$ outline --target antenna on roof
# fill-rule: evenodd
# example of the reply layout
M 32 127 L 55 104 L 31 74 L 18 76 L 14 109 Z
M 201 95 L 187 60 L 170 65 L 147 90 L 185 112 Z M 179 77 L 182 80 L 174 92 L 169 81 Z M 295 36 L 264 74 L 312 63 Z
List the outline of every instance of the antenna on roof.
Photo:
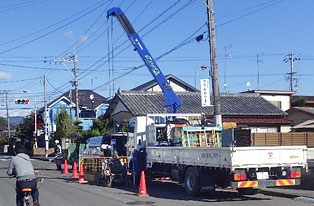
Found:
M 248 87 L 248 91 L 251 91 L 251 82 L 247 82 L 246 85 Z

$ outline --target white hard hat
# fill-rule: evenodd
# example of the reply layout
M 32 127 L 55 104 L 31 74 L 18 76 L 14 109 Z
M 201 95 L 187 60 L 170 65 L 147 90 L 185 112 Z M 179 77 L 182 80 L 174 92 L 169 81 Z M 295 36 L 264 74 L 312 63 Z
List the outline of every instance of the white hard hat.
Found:
M 55 140 L 55 143 L 58 144 L 59 144 L 59 140 Z

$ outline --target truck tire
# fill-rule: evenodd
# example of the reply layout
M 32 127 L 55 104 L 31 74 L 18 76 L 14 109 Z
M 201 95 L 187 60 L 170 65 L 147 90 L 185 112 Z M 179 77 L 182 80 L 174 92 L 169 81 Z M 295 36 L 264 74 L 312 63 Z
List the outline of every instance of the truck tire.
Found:
M 243 195 L 253 195 L 257 194 L 260 190 L 259 189 L 249 188 L 239 188 L 237 189 L 240 194 Z
M 199 191 L 199 179 L 198 172 L 195 168 L 189 167 L 185 174 L 184 184 L 185 186 L 186 193 L 191 196 L 195 196 L 198 195 Z

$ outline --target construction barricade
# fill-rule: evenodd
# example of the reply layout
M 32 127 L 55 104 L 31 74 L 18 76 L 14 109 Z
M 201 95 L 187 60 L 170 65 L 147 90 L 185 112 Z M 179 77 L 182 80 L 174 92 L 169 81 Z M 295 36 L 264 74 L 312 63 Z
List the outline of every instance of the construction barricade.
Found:
M 82 167 L 84 172 L 84 178 L 86 181 L 104 185 L 110 187 L 113 181 L 124 183 L 127 184 L 127 157 L 125 156 L 116 156 L 114 157 L 83 157 L 79 159 L 79 164 L 83 166 Z

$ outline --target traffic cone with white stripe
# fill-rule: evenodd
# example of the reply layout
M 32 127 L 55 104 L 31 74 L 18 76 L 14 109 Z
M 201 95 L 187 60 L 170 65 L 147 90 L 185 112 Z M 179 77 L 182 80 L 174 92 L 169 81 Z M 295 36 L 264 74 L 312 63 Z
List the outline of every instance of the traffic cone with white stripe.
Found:
M 86 183 L 88 182 L 84 179 L 84 175 L 83 166 L 84 165 L 80 164 L 79 175 L 78 182 L 81 183 Z
M 72 169 L 72 178 L 78 178 L 77 169 L 77 163 L 75 162 L 73 162 Z
M 68 167 L 67 159 L 64 160 L 64 165 L 63 174 L 69 174 Z
M 150 196 L 147 194 L 146 183 L 145 177 L 145 173 L 143 170 L 141 173 L 140 185 L 139 186 L 138 196 Z

